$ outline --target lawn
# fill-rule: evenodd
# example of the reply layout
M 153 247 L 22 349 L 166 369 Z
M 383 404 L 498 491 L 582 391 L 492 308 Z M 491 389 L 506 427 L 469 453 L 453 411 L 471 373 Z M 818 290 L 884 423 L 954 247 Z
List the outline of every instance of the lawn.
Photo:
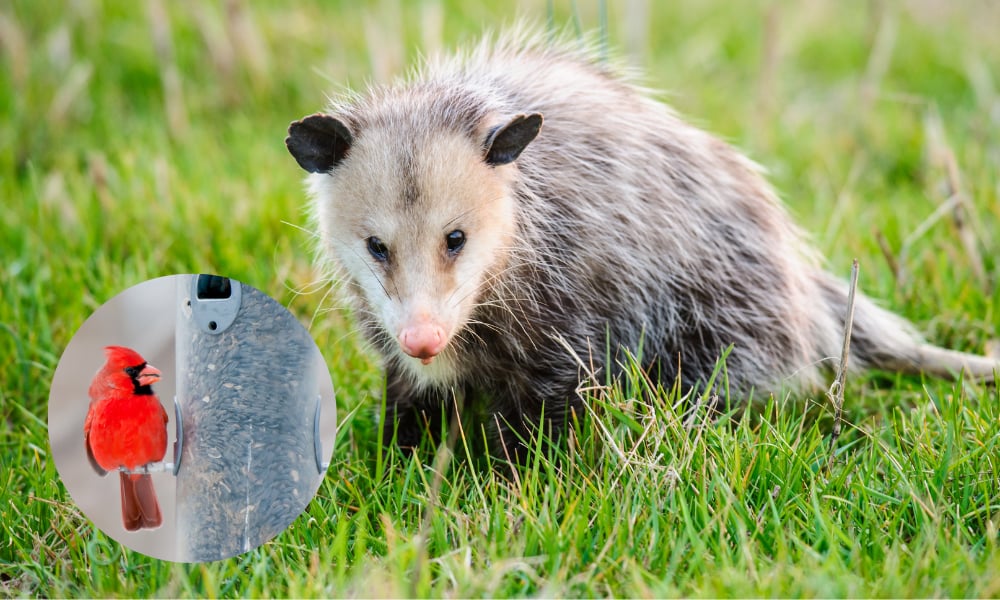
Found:
M 1000 394 L 996 387 L 876 373 L 848 378 L 844 431 L 830 450 L 831 412 L 823 391 L 769 400 L 733 420 L 680 411 L 677 391 L 657 390 L 651 403 L 638 402 L 648 384 L 638 372 L 615 385 L 592 385 L 589 414 L 554 448 L 542 443 L 513 478 L 496 474 L 460 437 L 452 454 L 427 447 L 412 457 L 381 449 L 376 422 L 382 383 L 376 360 L 364 352 L 346 311 L 315 269 L 301 171 L 282 145 L 288 122 L 323 108 L 325 95 L 395 77 L 423 55 L 472 43 L 485 30 L 523 19 L 584 30 L 604 29 L 610 48 L 644 73 L 643 81 L 692 121 L 737 145 L 767 169 L 795 219 L 811 232 L 830 269 L 847 277 L 853 257 L 860 261 L 860 288 L 910 319 L 936 344 L 983 353 L 1000 326 L 1000 6 L 992 2 L 698 2 L 520 2 L 347 2 L 40 2 L 17 0 L 0 4 L 0 295 L 0 592 L 5 596 L 321 596 L 1000 596 Z M 287 531 L 247 555 L 208 564 L 174 564 L 134 553 L 103 534 L 77 509 L 56 474 L 45 421 L 51 378 L 63 351 L 86 317 L 119 292 L 155 276 L 204 272 L 223 274 L 262 289 L 290 309 L 313 334 L 331 370 L 341 418 L 332 464 L 316 498 Z

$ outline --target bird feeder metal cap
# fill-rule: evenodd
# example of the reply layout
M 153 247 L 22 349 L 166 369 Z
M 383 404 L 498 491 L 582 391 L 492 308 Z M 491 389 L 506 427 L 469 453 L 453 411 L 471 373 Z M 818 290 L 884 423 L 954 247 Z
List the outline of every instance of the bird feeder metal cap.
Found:
M 212 275 L 199 275 L 192 278 L 192 285 L 189 300 L 193 319 L 199 330 L 212 335 L 218 335 L 226 331 L 237 317 L 241 306 L 242 289 L 240 283 L 220 276 Z

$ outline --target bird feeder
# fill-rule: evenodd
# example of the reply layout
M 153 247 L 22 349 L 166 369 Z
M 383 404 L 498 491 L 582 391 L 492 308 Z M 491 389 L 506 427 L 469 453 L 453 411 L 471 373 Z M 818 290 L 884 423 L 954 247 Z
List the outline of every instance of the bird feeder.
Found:
M 176 343 L 178 437 L 175 463 L 179 557 L 186 561 L 218 560 L 253 549 L 281 532 L 304 510 L 317 489 L 325 471 L 319 435 L 320 399 L 319 373 L 325 373 L 323 361 L 310 335 L 287 309 L 254 288 L 216 275 L 182 276 L 179 286 Z

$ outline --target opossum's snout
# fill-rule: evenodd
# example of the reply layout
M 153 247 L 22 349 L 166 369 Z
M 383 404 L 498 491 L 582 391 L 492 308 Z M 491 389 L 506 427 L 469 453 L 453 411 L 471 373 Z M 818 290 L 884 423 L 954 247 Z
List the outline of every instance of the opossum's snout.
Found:
M 403 351 L 408 355 L 421 360 L 424 365 L 428 364 L 446 347 L 448 340 L 448 334 L 441 325 L 432 322 L 422 321 L 405 327 L 400 331 L 397 338 Z
M 400 354 L 417 359 L 425 366 L 429 365 L 447 349 L 464 319 L 460 310 L 456 312 L 459 307 L 445 303 L 441 305 L 427 299 L 419 299 L 415 301 L 411 299 L 395 306 L 400 310 L 393 315 L 389 315 L 384 324 L 385 330 L 392 333 L 395 338 Z M 416 367 L 416 361 L 411 362 Z

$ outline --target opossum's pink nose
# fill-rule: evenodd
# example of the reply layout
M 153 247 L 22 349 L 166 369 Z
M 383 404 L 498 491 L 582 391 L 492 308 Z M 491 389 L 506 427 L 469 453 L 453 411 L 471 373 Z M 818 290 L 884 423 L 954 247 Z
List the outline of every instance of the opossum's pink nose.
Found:
M 398 340 L 404 352 L 412 357 L 419 358 L 426 365 L 445 348 L 447 341 L 447 334 L 441 326 L 433 323 L 421 323 L 405 327 L 398 335 Z

